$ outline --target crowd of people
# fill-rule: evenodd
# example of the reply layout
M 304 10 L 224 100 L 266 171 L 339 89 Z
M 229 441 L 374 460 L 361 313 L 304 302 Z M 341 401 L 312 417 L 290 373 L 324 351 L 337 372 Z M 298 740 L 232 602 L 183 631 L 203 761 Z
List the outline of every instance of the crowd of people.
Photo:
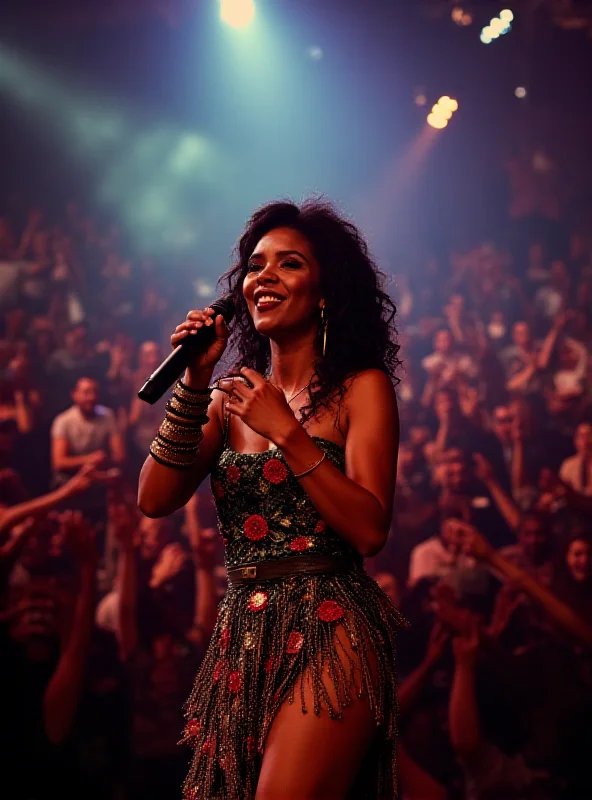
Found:
M 543 241 L 530 240 L 527 256 L 484 245 L 427 260 L 418 271 L 397 274 L 397 298 L 404 370 L 398 389 L 401 435 L 394 520 L 387 547 L 365 566 L 410 622 L 399 639 L 401 793 L 410 800 L 461 798 L 468 800 L 581 800 L 592 795 L 587 755 L 592 743 L 587 721 L 592 710 L 592 583 L 590 559 L 592 504 L 592 313 L 592 241 L 573 231 L 564 250 L 551 253 Z M 183 707 L 208 640 L 225 585 L 222 549 L 210 489 L 204 486 L 181 512 L 161 521 L 142 517 L 136 507 L 137 475 L 165 410 L 162 403 L 150 407 L 136 398 L 137 390 L 163 356 L 167 335 L 199 299 L 181 273 L 165 285 L 155 263 L 129 255 L 121 230 L 97 222 L 73 202 L 54 217 L 33 209 L 25 223 L 0 218 L 0 549 L 3 724 L 0 728 L 10 797 L 35 800 L 43 795 L 126 800 L 179 797 L 190 753 L 183 745 Z

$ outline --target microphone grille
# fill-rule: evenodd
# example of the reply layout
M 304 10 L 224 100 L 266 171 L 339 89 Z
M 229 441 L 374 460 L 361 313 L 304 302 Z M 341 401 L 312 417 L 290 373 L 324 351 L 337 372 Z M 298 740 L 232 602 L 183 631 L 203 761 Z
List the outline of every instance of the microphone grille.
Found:
M 229 323 L 233 318 L 235 314 L 235 304 L 232 295 L 228 294 L 221 297 L 212 302 L 210 306 L 216 313 L 222 315 L 226 323 Z

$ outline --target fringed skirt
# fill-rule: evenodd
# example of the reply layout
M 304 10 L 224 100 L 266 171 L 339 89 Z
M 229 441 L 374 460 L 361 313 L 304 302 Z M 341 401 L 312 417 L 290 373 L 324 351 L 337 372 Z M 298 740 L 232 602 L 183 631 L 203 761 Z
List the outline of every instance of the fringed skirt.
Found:
M 186 800 L 252 800 L 255 795 L 267 734 L 282 703 L 300 701 L 303 713 L 307 713 L 303 683 L 306 675 L 313 687 L 314 713 L 318 715 L 323 708 L 337 722 L 354 697 L 367 697 L 377 728 L 364 798 L 375 800 L 396 797 L 396 734 L 397 712 L 395 656 L 395 636 L 403 621 L 393 604 L 376 583 L 362 571 L 333 575 L 304 575 L 230 588 L 221 604 L 214 633 L 186 707 L 187 723 L 182 741 L 194 747 L 194 757 L 184 786 Z M 339 626 L 346 635 L 352 651 L 342 646 L 335 627 Z M 327 680 L 332 681 L 332 692 L 327 691 Z

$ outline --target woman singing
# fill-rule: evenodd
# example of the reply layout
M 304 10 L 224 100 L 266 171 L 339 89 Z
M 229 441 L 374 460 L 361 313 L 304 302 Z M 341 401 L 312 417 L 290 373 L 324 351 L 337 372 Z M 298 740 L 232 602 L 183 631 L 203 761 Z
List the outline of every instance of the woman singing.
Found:
M 139 505 L 146 515 L 160 518 L 183 506 L 209 473 L 225 546 L 229 588 L 219 608 L 215 630 L 188 704 L 184 739 L 196 750 L 185 786 L 186 799 L 301 800 L 312 798 L 394 798 L 396 793 L 396 713 L 395 634 L 402 621 L 389 599 L 363 569 L 363 558 L 380 552 L 389 531 L 396 475 L 399 420 L 393 383 L 398 362 L 393 303 L 380 287 L 379 274 L 357 229 L 324 203 L 310 200 L 300 207 L 286 202 L 271 203 L 253 215 L 239 243 L 236 263 L 225 278 L 236 305 L 231 341 L 238 353 L 237 370 L 216 385 L 223 390 L 210 397 L 213 371 L 225 349 L 229 335 L 221 316 L 214 319 L 212 310 L 192 311 L 171 337 L 173 347 L 202 326 L 215 325 L 216 340 L 177 384 L 140 478 Z

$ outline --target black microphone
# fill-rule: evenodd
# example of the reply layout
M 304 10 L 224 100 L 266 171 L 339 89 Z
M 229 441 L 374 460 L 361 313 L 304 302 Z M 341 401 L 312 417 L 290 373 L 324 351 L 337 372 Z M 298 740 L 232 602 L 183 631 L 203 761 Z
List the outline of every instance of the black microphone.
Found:
M 188 334 L 146 381 L 137 394 L 140 399 L 152 405 L 156 403 L 175 382 L 199 353 L 205 351 L 212 343 L 216 337 L 215 325 L 204 326 L 198 329 L 196 334 Z M 233 319 L 235 312 L 234 302 L 229 294 L 216 300 L 208 306 L 215 310 L 215 315 L 221 314 L 227 324 Z

